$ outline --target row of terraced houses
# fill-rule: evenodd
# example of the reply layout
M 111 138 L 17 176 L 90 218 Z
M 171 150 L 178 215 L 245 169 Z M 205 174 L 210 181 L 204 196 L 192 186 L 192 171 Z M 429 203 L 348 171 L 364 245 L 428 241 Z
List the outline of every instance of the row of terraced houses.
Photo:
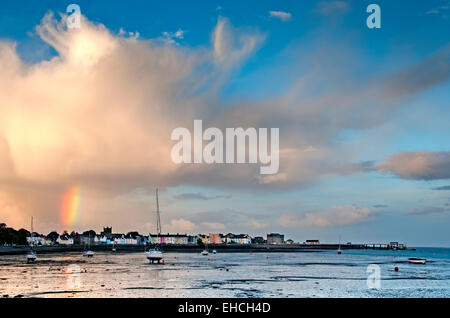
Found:
M 260 244 L 264 243 L 273 244 L 277 244 L 284 243 L 284 235 L 276 233 L 267 234 L 267 239 L 260 237 L 252 237 L 247 234 L 239 234 L 227 233 L 229 234 L 214 233 L 193 235 L 185 234 L 149 234 L 148 236 L 142 235 L 136 232 L 131 232 L 127 234 L 117 233 L 112 233 L 112 227 L 104 227 L 103 231 L 99 234 L 87 232 L 80 234 L 66 234 L 57 236 L 47 237 L 36 233 L 31 237 L 26 238 L 30 244 L 32 241 L 34 245 L 69 245 L 80 244 L 103 245 L 135 245 L 162 244 L 185 245 L 202 243 L 207 244 Z

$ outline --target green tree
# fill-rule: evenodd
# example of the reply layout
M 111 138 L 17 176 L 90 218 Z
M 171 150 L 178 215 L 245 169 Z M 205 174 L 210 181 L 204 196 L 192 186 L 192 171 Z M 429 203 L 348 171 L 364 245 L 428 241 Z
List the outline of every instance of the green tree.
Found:
M 96 234 L 97 233 L 93 230 L 90 230 L 83 232 L 83 235 L 86 236 L 94 237 Z
M 134 238 L 132 239 L 136 239 L 136 237 L 141 236 L 137 231 L 132 231 L 134 232 L 128 232 L 126 236 L 129 237 Z
M 58 240 L 59 234 L 55 231 L 50 232 L 47 236 L 52 242 L 56 242 L 57 238 Z

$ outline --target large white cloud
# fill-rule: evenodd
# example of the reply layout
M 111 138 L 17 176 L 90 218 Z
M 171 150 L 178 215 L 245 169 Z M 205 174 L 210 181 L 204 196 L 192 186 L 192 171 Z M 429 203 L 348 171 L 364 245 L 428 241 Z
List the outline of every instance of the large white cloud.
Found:
M 265 36 L 258 30 L 234 28 L 226 18 L 220 18 L 211 34 L 211 45 L 193 48 L 174 45 L 160 39 L 141 39 L 137 35 L 113 34 L 104 25 L 92 23 L 83 17 L 81 29 L 65 30 L 64 21 L 58 21 L 50 14 L 44 17 L 37 31 L 43 40 L 56 50 L 57 57 L 30 65 L 21 60 L 13 42 L 0 40 L 0 216 L 13 226 L 23 225 L 31 214 L 37 214 L 50 226 L 57 225 L 60 199 L 67 186 L 74 184 L 82 185 L 84 207 L 89 207 L 83 224 L 100 224 L 109 217 L 124 220 L 123 224 L 145 224 L 150 217 L 142 213 L 149 203 L 127 194 L 137 187 L 149 188 L 184 184 L 239 188 L 305 187 L 325 174 L 345 174 L 367 170 L 365 164 L 352 163 L 352 155 L 335 144 L 336 137 L 343 129 L 364 129 L 378 124 L 392 102 L 391 98 L 401 95 L 374 88 L 370 83 L 360 83 L 358 93 L 353 90 L 350 66 L 330 63 L 315 54 L 307 60 L 312 71 L 299 74 L 284 94 L 258 101 L 240 99 L 224 102 L 219 91 L 232 77 L 233 73 L 262 46 Z M 170 133 L 176 127 L 192 127 L 193 119 L 204 119 L 204 127 L 280 127 L 280 174 L 261 178 L 258 167 L 251 165 L 174 165 L 170 159 L 171 142 Z M 436 67 L 447 55 L 441 54 L 427 62 L 433 66 L 426 77 L 433 77 L 433 70 L 440 75 L 430 86 L 447 79 Z M 373 107 L 374 102 L 380 103 L 380 96 L 383 107 Z M 336 82 L 337 73 L 345 76 Z M 125 217 L 124 210 L 133 217 Z M 392 76 L 393 83 L 399 77 Z

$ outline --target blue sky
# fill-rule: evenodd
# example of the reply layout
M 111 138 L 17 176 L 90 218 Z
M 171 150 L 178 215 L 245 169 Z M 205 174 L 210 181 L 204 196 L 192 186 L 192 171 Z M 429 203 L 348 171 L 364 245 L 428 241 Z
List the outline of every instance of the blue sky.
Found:
M 97 32 L 94 26 L 104 25 L 114 39 L 120 39 L 119 31 L 139 32 L 139 41 L 153 40 L 159 46 L 188 57 L 170 63 L 181 69 L 190 62 L 189 58 L 202 60 L 215 45 L 213 35 L 221 20 L 235 37 L 235 46 L 228 53 L 239 52 L 239 39 L 255 38 L 258 44 L 229 69 L 214 66 L 213 74 L 227 74 L 223 79 L 207 82 L 205 94 L 198 95 L 188 88 L 193 101 L 201 100 L 212 109 L 207 115 L 211 122 L 233 127 L 237 120 L 227 122 L 229 109 L 242 110 L 242 124 L 255 122 L 247 108 L 251 105 L 262 114 L 260 124 L 279 125 L 282 147 L 303 152 L 308 146 L 319 150 L 318 157 L 286 163 L 282 157 L 280 165 L 287 179 L 286 184 L 258 185 L 246 175 L 221 181 L 222 174 L 208 169 L 203 175 L 185 171 L 179 175 L 163 174 L 161 178 L 141 180 L 142 170 L 121 172 L 116 180 L 116 171 L 87 168 L 60 179 L 42 180 L 33 175 L 17 176 L 14 184 L 23 184 L 22 190 L 40 194 L 42 184 L 53 202 L 66 183 L 79 183 L 96 195 L 87 200 L 79 222 L 74 227 L 82 228 L 91 222 L 98 228 L 109 221 L 118 230 L 126 231 L 133 223 L 120 224 L 121 211 L 134 199 L 143 201 L 143 206 L 153 205 L 153 187 L 159 185 L 162 189 L 163 220 L 168 230 L 195 232 L 248 232 L 255 235 L 279 230 L 295 240 L 317 239 L 333 242 L 340 234 L 345 241 L 364 242 L 407 241 L 409 245 L 450 246 L 450 190 L 431 190 L 449 184 L 450 53 L 450 1 L 377 1 L 381 8 L 381 29 L 368 29 L 366 8 L 372 1 L 209 1 L 76 1 L 82 13 L 91 24 L 89 31 Z M 0 5 L 0 42 L 16 44 L 17 55 L 27 70 L 45 69 L 45 61 L 60 67 L 63 62 L 53 59 L 64 54 L 37 32 L 36 27 L 48 12 L 64 13 L 69 1 L 3 1 Z M 17 225 L 28 218 L 30 209 L 42 214 L 43 229 L 60 228 L 57 205 L 34 198 L 25 212 L 19 208 L 3 213 L 7 223 Z M 12 146 L 17 141 L 11 133 L 5 132 L 3 137 L 11 148 L 11 159 L 19 171 L 29 171 Z M 96 218 L 88 215 L 102 204 L 93 198 L 120 203 L 110 214 L 102 211 Z M 9 178 L 2 187 L 9 206 L 17 196 L 17 186 L 13 187 Z M 139 230 L 144 231 L 148 212 L 133 212 Z M 287 21 L 271 16 L 270 10 L 291 14 Z M 169 92 L 163 103 L 178 94 L 172 86 L 162 89 Z M 166 34 L 174 34 L 181 29 L 183 34 L 168 44 Z M 207 61 L 202 68 L 193 68 L 194 77 L 211 67 Z M 177 102 L 177 113 L 189 108 L 189 102 Z M 137 97 L 148 86 L 151 81 L 136 87 Z M 37 94 L 36 98 L 46 105 L 53 99 Z M 113 191 L 104 185 L 116 181 Z M 149 64 L 144 55 L 135 58 Z M 3 110 L 5 119 L 14 113 Z M 129 209 L 143 208 L 134 202 Z M 335 221 L 349 216 L 349 222 Z M 42 149 L 38 140 L 35 149 Z M 291 226 L 281 220 L 291 220 Z M 213 91 L 209 85 L 220 87 Z M 58 127 L 52 133 L 62 132 Z M 53 144 L 55 152 L 61 150 Z M 95 73 L 100 67 L 89 70 Z M 319 114 L 311 114 L 317 108 Z

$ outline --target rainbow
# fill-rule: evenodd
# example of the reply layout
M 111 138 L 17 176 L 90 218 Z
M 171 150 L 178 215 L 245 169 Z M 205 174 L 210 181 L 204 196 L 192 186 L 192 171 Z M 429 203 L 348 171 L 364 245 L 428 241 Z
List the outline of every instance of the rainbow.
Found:
M 77 185 L 71 187 L 66 190 L 62 197 L 61 206 L 61 223 L 65 226 L 69 226 L 74 224 L 76 220 L 80 204 L 81 196 L 81 192 L 80 187 Z

